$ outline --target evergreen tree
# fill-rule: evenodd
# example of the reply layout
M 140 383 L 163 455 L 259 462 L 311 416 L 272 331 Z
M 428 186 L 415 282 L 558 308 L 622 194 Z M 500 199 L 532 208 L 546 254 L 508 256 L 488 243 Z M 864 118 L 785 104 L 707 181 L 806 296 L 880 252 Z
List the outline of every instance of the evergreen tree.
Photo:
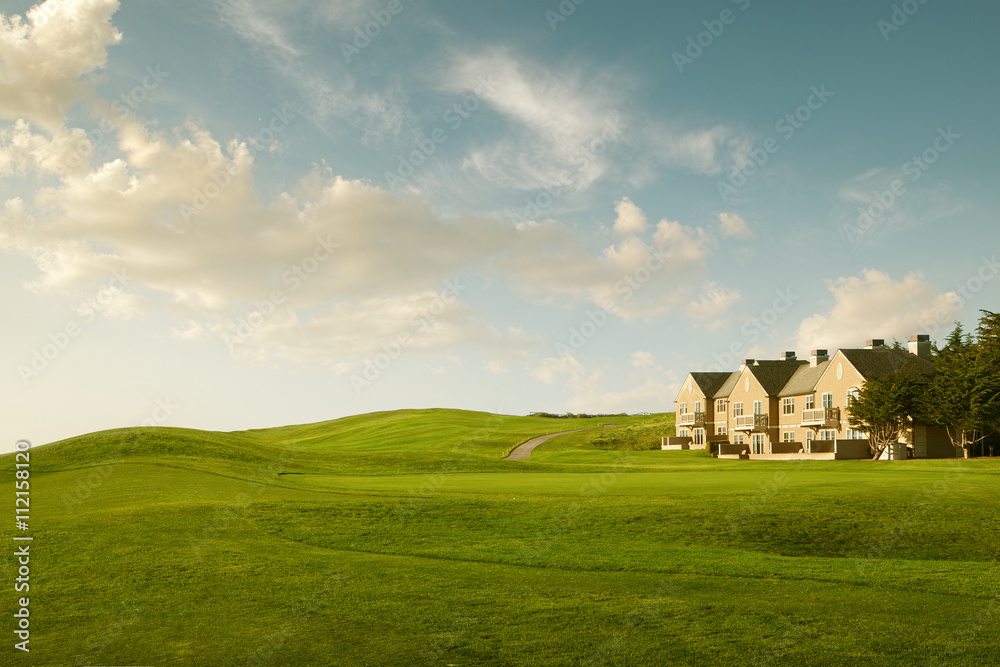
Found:
M 963 448 L 964 456 L 968 458 L 974 445 L 988 435 L 993 429 L 990 420 L 989 374 L 987 357 L 980 353 L 980 347 L 971 335 L 965 334 L 959 322 L 935 358 L 934 373 L 921 404 L 921 412 L 928 422 L 934 425 L 945 427 L 953 446 Z
M 872 378 L 867 381 L 847 410 L 850 427 L 867 432 L 873 459 L 878 459 L 890 444 L 898 442 L 900 433 L 908 426 L 910 417 L 915 411 L 921 391 L 914 365 L 910 362 L 894 372 L 879 378 Z

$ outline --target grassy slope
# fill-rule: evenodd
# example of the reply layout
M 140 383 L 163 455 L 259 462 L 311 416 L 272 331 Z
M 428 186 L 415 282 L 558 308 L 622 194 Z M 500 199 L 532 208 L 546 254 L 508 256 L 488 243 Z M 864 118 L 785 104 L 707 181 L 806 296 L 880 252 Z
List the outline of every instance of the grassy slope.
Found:
M 321 424 L 227 434 L 161 429 L 94 434 L 37 449 L 33 454 L 32 664 L 341 664 L 348 665 L 921 664 L 940 653 L 954 665 L 1000 663 L 996 634 L 1000 520 L 999 471 L 992 462 L 827 462 L 806 464 L 712 460 L 697 452 L 604 451 L 591 444 L 606 431 L 582 432 L 549 441 L 524 462 L 500 462 L 501 455 L 532 435 L 588 426 L 583 420 L 520 418 L 437 410 L 367 415 Z M 662 419 L 654 416 L 615 421 L 631 423 Z

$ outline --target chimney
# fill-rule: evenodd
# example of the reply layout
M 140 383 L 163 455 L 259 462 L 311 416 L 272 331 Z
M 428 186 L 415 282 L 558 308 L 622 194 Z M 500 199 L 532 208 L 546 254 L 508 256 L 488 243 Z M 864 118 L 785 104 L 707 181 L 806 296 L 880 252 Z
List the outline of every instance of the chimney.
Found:
M 810 367 L 816 367 L 818 364 L 829 360 L 828 349 L 817 349 L 812 351 L 810 357 Z
M 745 359 L 745 360 L 741 366 L 741 370 L 747 368 L 745 367 L 751 366 L 755 364 L 755 359 L 749 358 L 747 359 Z
M 867 341 L 864 349 L 877 349 L 884 348 L 884 339 L 872 339 Z
M 910 337 L 908 345 L 908 349 L 910 353 L 915 355 L 920 358 L 929 359 L 931 355 L 931 344 L 929 335 L 922 334 L 918 334 Z
M 781 356 L 781 361 L 796 361 L 796 351 L 785 351 Z

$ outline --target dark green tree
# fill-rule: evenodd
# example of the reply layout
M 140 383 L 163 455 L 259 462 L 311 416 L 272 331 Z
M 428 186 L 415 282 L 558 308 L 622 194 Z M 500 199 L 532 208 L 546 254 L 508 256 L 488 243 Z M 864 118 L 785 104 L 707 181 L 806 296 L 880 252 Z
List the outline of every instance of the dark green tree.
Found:
M 928 423 L 945 428 L 953 445 L 962 448 L 966 459 L 971 455 L 973 446 L 992 432 L 991 413 L 997 401 L 990 399 L 990 385 L 994 383 L 990 378 L 988 358 L 982 352 L 982 348 L 972 336 L 964 333 L 960 322 L 956 326 L 934 359 L 934 372 L 920 406 L 921 415 Z
M 896 371 L 879 378 L 872 378 L 867 381 L 847 410 L 850 427 L 867 432 L 873 460 L 879 458 L 890 444 L 898 442 L 900 434 L 909 424 L 911 415 L 915 412 L 921 393 L 921 384 L 914 364 L 908 363 Z

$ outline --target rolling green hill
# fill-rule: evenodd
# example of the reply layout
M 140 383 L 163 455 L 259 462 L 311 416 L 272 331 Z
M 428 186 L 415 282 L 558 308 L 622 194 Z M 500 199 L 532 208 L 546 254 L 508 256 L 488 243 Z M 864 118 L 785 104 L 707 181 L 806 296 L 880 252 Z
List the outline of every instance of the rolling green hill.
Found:
M 10 663 L 38 665 L 720 665 L 999 664 L 1000 469 L 994 461 L 818 462 L 749 462 L 711 459 L 702 453 L 642 450 L 657 431 L 672 434 L 672 415 L 579 419 L 501 416 L 448 409 L 379 413 L 308 425 L 230 433 L 161 428 L 100 432 L 33 449 L 31 455 L 31 651 Z M 513 447 L 533 436 L 612 422 L 620 427 L 569 434 L 546 442 L 526 462 L 501 461 Z M 8 582 L 14 578 L 14 558 L 2 559 Z M 14 470 L 13 455 L 2 457 L 5 470 Z

